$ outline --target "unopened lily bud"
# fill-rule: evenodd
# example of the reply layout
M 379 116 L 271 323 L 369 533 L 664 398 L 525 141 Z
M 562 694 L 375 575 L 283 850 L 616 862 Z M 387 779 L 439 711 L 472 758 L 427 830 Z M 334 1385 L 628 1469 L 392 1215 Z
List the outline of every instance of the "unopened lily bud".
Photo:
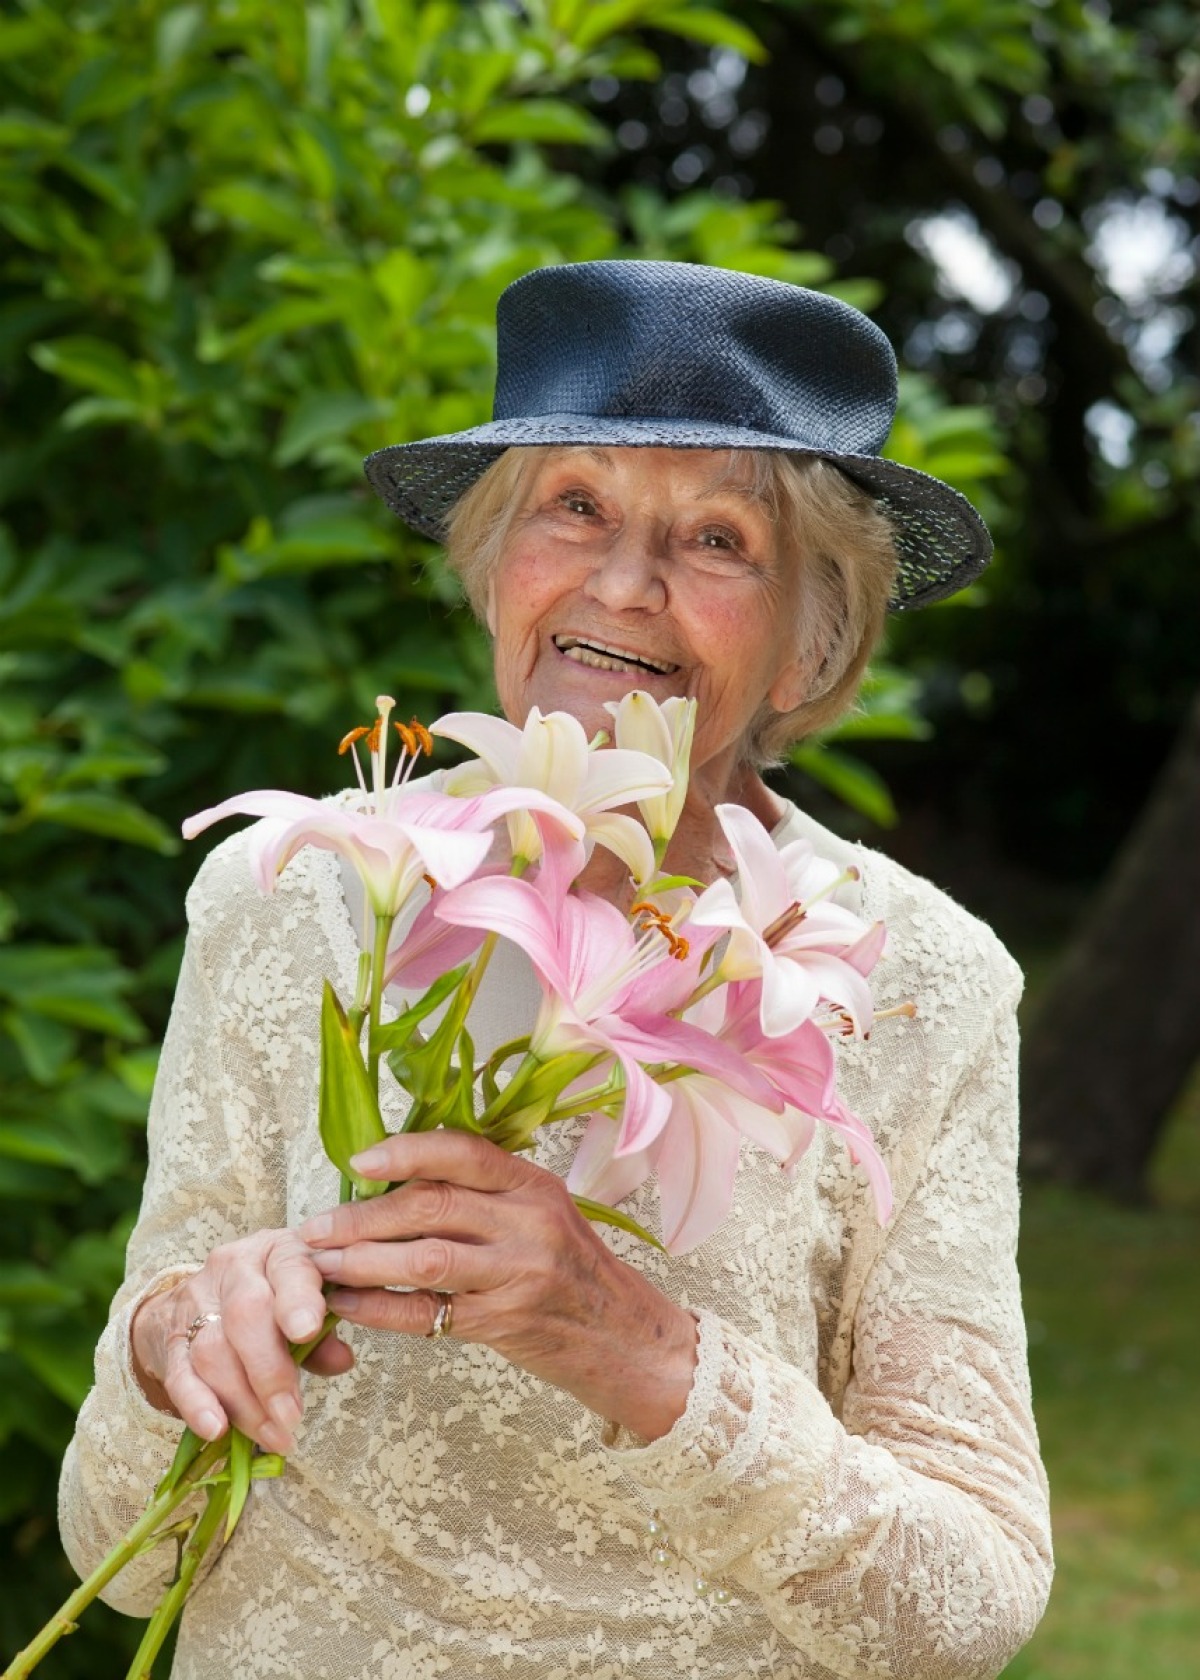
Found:
M 618 702 L 609 702 L 607 708 L 615 720 L 615 739 L 618 747 L 640 751 L 658 759 L 672 772 L 673 784 L 667 792 L 640 800 L 639 809 L 653 843 L 656 866 L 661 862 L 685 804 L 696 714 L 696 700 L 672 697 L 659 705 L 649 694 L 636 689 Z

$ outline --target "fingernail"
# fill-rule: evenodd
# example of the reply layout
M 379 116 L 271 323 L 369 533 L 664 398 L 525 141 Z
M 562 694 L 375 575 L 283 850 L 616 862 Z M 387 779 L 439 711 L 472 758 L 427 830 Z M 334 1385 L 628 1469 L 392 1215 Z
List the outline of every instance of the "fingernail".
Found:
M 357 1171 L 367 1174 L 375 1170 L 384 1171 L 388 1166 L 390 1154 L 388 1145 L 373 1145 L 350 1157 L 350 1163 Z
M 275 1396 L 269 1403 L 270 1414 L 281 1429 L 289 1432 L 294 1429 L 300 1418 L 302 1409 L 300 1404 L 293 1395 L 285 1393 Z
M 273 1423 L 267 1422 L 260 1427 L 257 1433 L 258 1443 L 269 1451 L 287 1455 L 292 1452 L 294 1445 L 290 1431 L 282 1429 Z
M 330 1307 L 334 1312 L 345 1315 L 358 1310 L 362 1298 L 358 1292 L 349 1290 L 338 1290 L 331 1293 L 328 1299 Z
M 306 1242 L 313 1243 L 322 1241 L 332 1233 L 333 1227 L 333 1215 L 329 1213 L 321 1213 L 310 1218 L 299 1227 L 297 1234 Z
M 337 1271 L 342 1263 L 344 1252 L 343 1248 L 321 1250 L 313 1256 L 313 1261 L 319 1271 L 325 1274 L 331 1274 Z
M 315 1335 L 321 1326 L 322 1319 L 307 1311 L 299 1311 L 289 1318 L 285 1327 L 285 1332 L 292 1341 L 303 1342 Z
M 206 1409 L 198 1414 L 196 1422 L 196 1433 L 208 1440 L 213 1440 L 223 1433 L 225 1428 L 224 1421 L 218 1413 Z

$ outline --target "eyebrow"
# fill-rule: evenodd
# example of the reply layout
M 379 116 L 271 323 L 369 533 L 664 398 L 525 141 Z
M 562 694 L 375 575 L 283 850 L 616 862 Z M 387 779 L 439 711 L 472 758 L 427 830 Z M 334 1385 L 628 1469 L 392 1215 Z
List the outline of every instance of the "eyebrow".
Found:
M 553 460 L 569 455 L 585 454 L 604 466 L 611 468 L 613 463 L 611 453 L 600 447 L 571 444 L 551 446 L 546 459 Z
M 718 470 L 712 479 L 697 491 L 695 500 L 704 501 L 722 493 L 733 495 L 756 508 L 772 514 L 770 499 L 752 483 L 740 482 L 733 477 L 731 464 Z M 614 464 L 611 452 L 601 447 L 565 444 L 551 447 L 547 458 L 553 460 L 572 454 L 584 454 L 606 468 L 612 469 Z

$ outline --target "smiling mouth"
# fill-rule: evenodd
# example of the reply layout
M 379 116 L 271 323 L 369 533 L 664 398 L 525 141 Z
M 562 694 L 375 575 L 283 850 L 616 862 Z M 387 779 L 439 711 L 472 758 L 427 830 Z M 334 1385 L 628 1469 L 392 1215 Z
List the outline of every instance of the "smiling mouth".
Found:
M 670 676 L 679 669 L 678 665 L 664 661 L 658 661 L 609 644 L 568 635 L 553 636 L 554 645 L 561 654 L 577 663 L 601 670 L 646 672 L 660 676 Z

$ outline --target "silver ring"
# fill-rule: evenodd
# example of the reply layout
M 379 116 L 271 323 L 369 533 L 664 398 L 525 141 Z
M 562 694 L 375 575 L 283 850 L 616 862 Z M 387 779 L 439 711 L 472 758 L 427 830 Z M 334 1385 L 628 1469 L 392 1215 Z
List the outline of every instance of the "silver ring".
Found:
M 221 1322 L 221 1313 L 210 1310 L 197 1316 L 188 1327 L 184 1335 L 185 1344 L 190 1347 L 196 1337 L 206 1325 Z
M 453 1298 L 451 1294 L 440 1291 L 436 1293 L 438 1303 L 431 1329 L 426 1334 L 426 1339 L 440 1339 L 450 1334 L 453 1317 Z

